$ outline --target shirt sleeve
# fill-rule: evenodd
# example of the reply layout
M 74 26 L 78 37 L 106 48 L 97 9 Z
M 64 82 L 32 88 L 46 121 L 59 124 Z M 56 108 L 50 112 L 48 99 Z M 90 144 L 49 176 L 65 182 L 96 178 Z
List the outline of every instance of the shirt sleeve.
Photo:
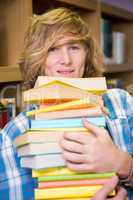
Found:
M 108 109 L 109 111 L 109 116 L 106 117 L 106 121 L 107 127 L 112 138 L 115 144 L 120 148 L 125 151 L 127 151 L 131 154 L 133 154 L 133 97 L 125 91 L 120 89 L 110 89 L 112 90 L 108 90 L 106 94 L 103 96 L 104 104 Z
M 22 168 L 21 169 L 20 163 L 20 159 L 17 152 L 16 148 L 14 148 L 13 144 L 13 140 L 19 135 L 26 131 L 29 127 L 29 123 L 28 119 L 25 115 L 25 113 L 20 113 L 15 119 L 11 121 L 1 130 L 0 137 L 0 199 L 11 200 L 12 200 L 34 199 L 34 189 L 33 191 L 34 185 L 34 181 L 32 178 L 30 169 Z

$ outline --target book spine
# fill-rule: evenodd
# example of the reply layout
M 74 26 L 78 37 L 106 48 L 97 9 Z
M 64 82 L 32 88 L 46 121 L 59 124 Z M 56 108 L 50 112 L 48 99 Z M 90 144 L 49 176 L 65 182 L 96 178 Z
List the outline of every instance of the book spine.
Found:
M 102 185 L 98 185 L 96 186 L 84 186 L 64 188 L 55 188 L 39 189 L 35 189 L 35 199 L 44 199 L 44 197 L 48 199 L 63 198 L 67 198 L 71 197 L 69 198 L 84 197 L 92 197 L 98 190 L 102 188 Z
M 40 113 L 35 115 L 35 119 L 37 120 L 41 119 L 39 120 L 44 119 L 42 120 L 56 119 L 77 117 L 86 117 L 101 116 L 102 114 L 102 112 L 100 108 L 91 108 L 89 109 L 83 109 L 71 110 L 67 110 L 67 112 L 65 111 L 58 111 L 54 112 Z
M 65 119 L 49 120 L 35 120 L 31 119 L 31 128 L 70 128 L 79 127 L 83 127 L 82 118 L 68 118 L 70 119 Z M 98 126 L 105 126 L 105 118 L 101 116 L 102 117 L 89 117 L 85 119 L 89 120 L 87 121 L 94 124 Z
M 73 181 L 75 180 L 69 181 L 56 181 L 40 182 L 38 184 L 38 188 L 41 189 L 56 187 L 64 187 L 79 186 L 84 186 L 91 185 L 89 186 L 96 185 L 102 185 L 106 183 L 109 179 L 91 179 L 87 180 L 79 180 Z
M 90 174 L 76 174 L 60 175 L 56 175 L 50 176 L 38 177 L 38 181 L 40 182 L 45 181 L 53 181 L 57 180 L 55 181 L 62 180 L 75 180 L 88 179 L 92 179 L 105 178 L 109 178 L 114 176 L 114 173 L 94 173 Z

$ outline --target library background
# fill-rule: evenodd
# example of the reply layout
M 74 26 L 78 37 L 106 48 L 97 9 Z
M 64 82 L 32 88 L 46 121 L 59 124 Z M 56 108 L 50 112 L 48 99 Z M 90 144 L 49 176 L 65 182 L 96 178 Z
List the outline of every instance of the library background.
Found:
M 21 72 L 20 74 L 18 63 L 23 47 L 24 36 L 28 25 L 29 18 L 34 14 L 39 14 L 43 13 L 49 9 L 58 7 L 63 6 L 68 7 L 74 9 L 79 12 L 82 17 L 87 21 L 88 25 L 91 29 L 94 36 L 101 47 L 104 53 L 105 57 L 105 66 L 104 75 L 107 79 L 108 88 L 114 88 L 112 87 L 122 88 L 126 90 L 133 95 L 133 38 L 133 0 L 86 0 L 11 0 L 1 0 L 0 3 L 0 63 L 0 129 L 21 110 L 21 102 L 22 86 L 21 88 L 22 81 Z

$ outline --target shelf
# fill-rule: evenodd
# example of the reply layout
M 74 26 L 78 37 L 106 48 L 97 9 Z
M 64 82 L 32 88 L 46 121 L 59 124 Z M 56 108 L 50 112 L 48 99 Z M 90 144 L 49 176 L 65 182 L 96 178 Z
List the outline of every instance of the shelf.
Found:
M 133 13 L 132 13 L 121 8 L 116 7 L 105 3 L 101 3 L 101 10 L 103 14 L 105 14 L 115 17 L 130 21 L 133 21 Z
M 83 1 L 79 0 L 55 0 L 58 2 L 67 3 L 73 6 L 77 6 L 77 7 L 92 11 L 95 11 L 97 6 L 97 1 L 95 0 L 88 0 L 90 1 L 86 0 L 81 0 Z
M 22 78 L 20 70 L 18 65 L 14 66 L 0 66 L 0 83 L 9 82 L 22 81 Z
M 125 64 L 110 64 L 106 65 L 104 69 L 105 69 L 104 71 L 105 75 L 107 73 L 114 73 L 125 72 L 129 72 L 129 71 L 133 72 L 133 63 L 131 64 L 127 63 Z

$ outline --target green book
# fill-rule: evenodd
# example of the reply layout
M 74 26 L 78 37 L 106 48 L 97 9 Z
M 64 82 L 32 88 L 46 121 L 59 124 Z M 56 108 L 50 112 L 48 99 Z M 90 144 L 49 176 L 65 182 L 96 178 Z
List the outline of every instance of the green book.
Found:
M 106 178 L 110 178 L 116 175 L 114 172 L 111 172 L 107 173 L 90 173 L 86 174 L 88 173 L 83 174 L 85 173 L 80 174 L 76 174 L 64 175 L 58 175 L 48 176 L 38 177 L 38 181 L 40 182 L 45 181 L 51 181 L 66 180 L 76 180 L 87 179 L 91 179 Z

